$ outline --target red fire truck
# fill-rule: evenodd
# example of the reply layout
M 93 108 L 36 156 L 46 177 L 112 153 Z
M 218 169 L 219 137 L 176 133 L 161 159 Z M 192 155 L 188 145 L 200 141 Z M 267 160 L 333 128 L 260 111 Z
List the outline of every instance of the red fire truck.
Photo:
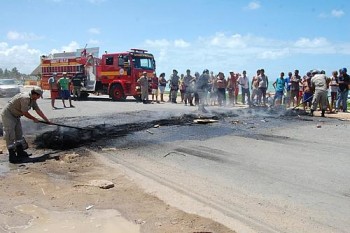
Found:
M 82 90 L 82 96 L 86 97 L 91 93 L 97 92 L 103 94 L 109 95 L 109 97 L 116 101 L 125 100 L 127 96 L 132 96 L 138 100 L 140 97 L 140 87 L 137 80 L 145 70 L 150 78 L 155 71 L 156 65 L 153 55 L 142 49 L 131 49 L 130 51 L 118 53 L 104 53 L 101 58 L 98 58 L 98 48 L 87 48 L 83 49 L 79 49 L 75 52 L 69 53 L 58 53 L 48 56 L 42 56 L 41 60 L 42 78 L 41 85 L 44 90 L 49 90 L 48 81 L 55 71 L 60 78 L 63 72 L 67 72 L 69 78 L 77 75 L 81 76 L 83 85 Z

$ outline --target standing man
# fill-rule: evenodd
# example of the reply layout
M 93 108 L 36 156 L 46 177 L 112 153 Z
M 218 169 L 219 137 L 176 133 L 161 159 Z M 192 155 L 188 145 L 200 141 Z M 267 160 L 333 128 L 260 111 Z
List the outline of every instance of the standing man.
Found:
M 52 77 L 49 78 L 48 81 L 50 91 L 51 99 L 51 105 L 53 110 L 58 109 L 55 106 L 55 99 L 59 97 L 59 89 L 57 81 L 57 74 L 58 73 L 54 72 Z
M 24 159 L 30 155 L 24 150 L 28 148 L 28 146 L 24 138 L 20 119 L 22 115 L 38 124 L 38 119 L 29 113 L 29 109 L 33 108 L 40 117 L 47 122 L 49 122 L 48 118 L 46 117 L 37 104 L 37 100 L 42 96 L 43 92 L 40 87 L 34 87 L 30 93 L 20 93 L 13 97 L 7 104 L 4 108 L 1 113 L 2 121 L 3 125 L 4 137 L 9 154 L 9 163 L 20 163 Z
M 299 86 L 301 83 L 301 77 L 298 70 L 296 70 L 295 69 L 294 74 L 291 78 L 290 83 L 291 81 L 291 88 L 290 86 L 291 94 L 291 100 L 293 107 L 298 106 L 300 101 L 299 91 L 300 87 Z
M 81 89 L 83 86 L 83 74 L 81 73 L 76 73 L 76 75 L 72 78 L 71 82 L 72 80 L 73 88 L 73 96 L 74 100 L 80 100 L 81 98 Z
M 263 105 L 266 106 L 266 90 L 267 92 L 269 82 L 268 81 L 268 77 L 265 75 L 264 70 L 265 69 L 260 69 L 260 75 L 258 79 L 259 81 L 259 93 L 260 95 L 258 99 L 261 104 L 261 96 L 263 100 Z
M 149 84 L 147 76 L 147 72 L 144 71 L 142 75 L 137 81 L 140 85 L 141 89 L 141 99 L 144 104 L 146 104 L 148 103 L 149 89 Z
M 320 105 L 322 113 L 321 114 L 322 117 L 325 117 L 325 110 L 327 109 L 328 101 L 328 91 L 327 78 L 325 74 L 320 74 L 320 72 L 316 70 L 312 70 L 311 86 L 312 90 L 314 90 L 314 95 L 313 95 L 311 111 L 310 115 L 313 116 L 313 112 L 316 110 L 318 105 Z
M 291 86 L 291 79 L 293 74 L 291 73 L 293 72 L 288 72 L 288 76 L 285 79 L 286 96 L 284 100 L 284 103 L 288 109 L 290 107 L 291 95 L 291 90 L 290 92 Z
M 251 100 L 254 106 L 255 105 L 260 105 L 259 99 L 259 95 L 260 97 L 258 86 L 259 88 L 259 82 L 260 70 L 257 70 L 256 74 L 257 75 L 253 76 L 251 84 L 251 88 L 252 92 L 251 96 Z
M 178 103 L 176 102 L 177 94 L 177 93 L 179 89 L 179 83 L 180 77 L 176 74 L 178 74 L 177 69 L 176 71 L 174 68 L 173 73 L 170 78 L 170 82 L 169 86 L 170 84 L 171 102 L 174 103 Z
M 204 107 L 206 99 L 208 87 L 209 79 L 210 78 L 208 69 L 205 69 L 202 74 L 198 79 L 196 82 L 196 90 L 198 94 L 199 99 L 198 110 L 204 113 L 208 112 L 207 111 Z
M 241 85 L 242 99 L 242 103 L 244 106 L 246 97 L 247 95 L 248 105 L 251 106 L 250 96 L 249 85 L 249 80 L 247 76 L 246 77 L 246 72 L 244 69 L 243 74 L 243 76 L 240 76 L 238 79 L 238 84 Z
M 186 71 L 186 76 L 185 74 L 183 82 L 185 86 L 185 101 L 184 99 L 185 105 L 187 105 L 187 101 L 190 105 L 190 106 L 194 106 L 193 103 L 193 91 L 194 93 L 193 83 L 195 80 L 195 79 L 192 75 L 191 77 L 191 72 L 188 68 Z
M 336 110 L 339 111 L 340 107 L 341 104 L 343 112 L 347 112 L 347 101 L 349 88 L 350 80 L 348 73 L 347 75 L 347 70 L 346 68 L 342 68 L 340 71 L 340 73 L 338 79 L 338 99 L 336 103 Z
M 60 95 L 62 99 L 63 105 L 66 109 L 65 100 L 66 99 L 70 100 L 69 101 L 70 107 L 74 107 L 71 102 L 70 87 L 70 80 L 67 76 L 67 72 L 63 72 L 62 74 L 63 76 L 58 80 L 58 84 L 60 92 Z
M 272 104 L 274 107 L 276 102 L 276 106 L 280 106 L 282 102 L 283 94 L 284 96 L 285 83 L 284 76 L 284 72 L 281 72 L 280 75 L 280 77 L 276 79 L 276 80 L 273 84 L 274 89 L 275 87 L 275 95 L 273 100 L 273 104 Z M 277 99 L 277 103 L 276 101 Z

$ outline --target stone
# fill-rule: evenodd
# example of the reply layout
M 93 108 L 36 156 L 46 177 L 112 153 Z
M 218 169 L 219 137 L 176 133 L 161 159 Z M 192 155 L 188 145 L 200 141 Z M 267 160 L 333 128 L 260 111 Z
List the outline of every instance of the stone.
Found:
M 91 186 L 98 187 L 102 189 L 109 189 L 114 187 L 114 183 L 110 181 L 106 180 L 90 180 L 88 184 L 88 186 Z

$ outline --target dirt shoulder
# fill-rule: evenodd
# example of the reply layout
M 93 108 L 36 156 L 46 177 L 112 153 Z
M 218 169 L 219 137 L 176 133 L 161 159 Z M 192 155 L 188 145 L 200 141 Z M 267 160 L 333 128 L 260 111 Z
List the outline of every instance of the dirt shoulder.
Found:
M 7 164 L 7 153 L 0 155 L 1 162 L 0 185 L 1 189 L 0 196 L 0 232 L 36 232 L 40 231 L 61 232 L 80 232 L 84 230 L 91 232 L 150 232 L 154 233 L 161 232 L 233 232 L 224 226 L 211 220 L 181 211 L 166 204 L 157 198 L 141 190 L 130 178 L 125 176 L 120 169 L 108 167 L 102 164 L 95 158 L 83 149 L 55 153 L 50 151 L 31 151 L 38 155 L 44 155 L 41 162 L 18 165 Z M 96 181 L 113 182 L 114 187 L 107 189 L 96 187 Z M 2 140 L 0 146 L 5 147 Z

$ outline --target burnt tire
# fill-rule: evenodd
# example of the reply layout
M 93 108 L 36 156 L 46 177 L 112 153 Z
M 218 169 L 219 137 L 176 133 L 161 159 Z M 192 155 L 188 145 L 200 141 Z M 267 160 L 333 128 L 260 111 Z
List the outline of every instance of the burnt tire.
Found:
M 117 85 L 113 85 L 110 90 L 110 97 L 111 97 L 113 101 L 123 101 L 127 98 L 126 97 L 124 93 L 124 91 L 121 85 L 119 84 L 115 84 Z
M 85 92 L 81 92 L 80 98 L 83 99 L 87 99 L 89 95 L 89 93 Z

